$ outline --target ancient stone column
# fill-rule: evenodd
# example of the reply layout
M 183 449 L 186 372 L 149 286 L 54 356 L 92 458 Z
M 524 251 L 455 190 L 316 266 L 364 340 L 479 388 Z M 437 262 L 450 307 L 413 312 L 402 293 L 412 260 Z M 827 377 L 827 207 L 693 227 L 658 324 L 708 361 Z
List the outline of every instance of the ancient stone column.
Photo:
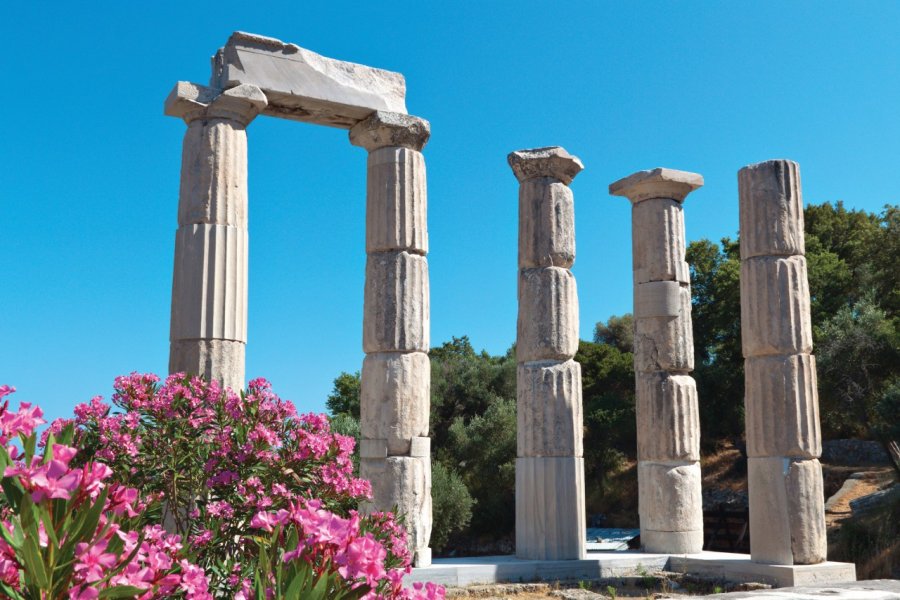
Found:
M 751 556 L 753 561 L 783 565 L 820 563 L 826 559 L 826 538 L 822 471 L 818 458 L 821 452 L 815 360 L 812 351 L 810 300 L 805 259 L 804 223 L 799 166 L 790 160 L 771 160 L 742 168 L 738 174 L 740 202 L 741 296 L 742 343 L 745 360 L 745 413 L 747 442 Z
M 703 545 L 703 524 L 699 454 L 699 420 L 696 384 L 689 374 L 693 369 L 693 347 L 689 269 L 685 259 L 683 201 L 689 193 L 703 185 L 703 178 L 698 174 L 668 169 L 659 168 L 639 172 L 609 185 L 610 194 L 627 197 L 632 203 L 632 229 L 634 292 L 634 353 L 638 457 L 639 508 L 642 544 L 645 551 L 682 554 L 701 552 Z
M 578 348 L 578 305 L 576 283 L 570 269 L 575 259 L 574 213 L 573 195 L 568 185 L 583 168 L 582 162 L 559 146 L 512 152 L 507 159 L 519 183 L 519 217 L 517 363 L 516 554 L 517 558 L 546 560 L 579 559 L 585 557 L 586 527 L 583 448 L 581 365 L 573 360 Z
M 365 353 L 361 384 L 361 476 L 373 484 L 373 500 L 361 508 L 366 511 L 389 511 L 395 506 L 405 517 L 415 566 L 428 566 L 431 562 L 430 538 L 432 525 L 430 440 L 428 436 L 430 403 L 430 314 L 429 297 L 426 176 L 422 150 L 431 134 L 428 121 L 403 114 L 377 111 L 350 129 L 350 143 L 368 150 L 366 229 L 367 258 L 364 303 L 363 346 Z
M 184 139 L 175 252 L 171 314 L 169 373 L 185 372 L 221 382 L 237 391 L 244 387 L 247 304 L 247 146 L 246 127 L 267 104 L 266 96 L 254 85 L 241 85 L 224 91 L 180 81 L 165 102 L 165 114 L 184 119 L 188 126 Z

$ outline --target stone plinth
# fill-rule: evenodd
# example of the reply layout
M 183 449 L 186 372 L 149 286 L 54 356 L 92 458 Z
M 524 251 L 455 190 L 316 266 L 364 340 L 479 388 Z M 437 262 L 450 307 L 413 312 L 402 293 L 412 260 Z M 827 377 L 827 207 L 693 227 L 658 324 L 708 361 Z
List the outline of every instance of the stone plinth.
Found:
M 814 357 L 810 355 L 812 344 L 809 291 L 804 250 L 802 197 L 798 164 L 778 159 L 745 167 L 738 174 L 740 199 L 742 344 L 745 358 L 745 408 L 747 429 L 751 556 L 754 561 L 776 565 L 811 565 L 825 561 L 826 547 L 822 474 L 817 458 L 822 454 Z
M 580 364 L 572 360 L 578 348 L 578 305 L 576 282 L 570 270 L 575 258 L 574 215 L 573 195 L 568 186 L 583 167 L 580 161 L 558 146 L 513 152 L 507 158 L 519 184 L 519 269 L 517 347 L 517 427 L 516 496 L 516 556 L 524 559 L 569 560 L 582 558 L 585 552 L 585 527 L 582 392 Z
M 215 379 L 236 390 L 243 388 L 246 337 L 248 236 L 247 231 L 247 140 L 245 128 L 267 104 L 264 94 L 254 85 L 240 85 L 224 92 L 187 82 L 179 82 L 165 102 L 165 114 L 185 119 L 188 126 L 184 139 L 173 279 L 169 371 L 200 375 L 209 380 Z
M 661 168 L 639 172 L 609 185 L 610 194 L 627 197 L 632 203 L 632 230 L 635 334 L 634 347 L 638 449 L 639 508 L 642 546 L 648 552 L 693 553 L 702 551 L 703 535 L 699 442 L 700 435 L 696 384 L 688 374 L 694 367 L 689 268 L 685 261 L 685 243 L 683 201 L 690 192 L 702 186 L 703 178 L 697 174 Z
M 360 508 L 364 511 L 391 511 L 395 505 L 405 518 L 414 564 L 420 568 L 431 563 L 431 465 L 429 432 L 430 389 L 430 362 L 428 356 L 430 332 L 429 278 L 426 254 L 428 249 L 426 173 L 421 151 L 430 135 L 429 122 L 403 114 L 369 110 L 369 115 L 349 129 L 350 143 L 368 150 L 366 240 L 367 261 L 364 299 L 363 348 L 366 353 L 361 379 L 361 476 L 373 482 L 373 500 Z

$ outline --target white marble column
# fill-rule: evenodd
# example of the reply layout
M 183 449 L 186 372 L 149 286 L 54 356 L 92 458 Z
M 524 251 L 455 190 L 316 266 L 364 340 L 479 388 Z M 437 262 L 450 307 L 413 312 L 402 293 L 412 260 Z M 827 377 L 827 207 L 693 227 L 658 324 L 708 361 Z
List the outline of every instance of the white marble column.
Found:
M 366 228 L 367 259 L 364 304 L 363 347 L 365 354 L 361 385 L 361 476 L 373 484 L 373 499 L 362 510 L 389 511 L 395 506 L 405 516 L 415 567 L 429 566 L 431 562 L 430 538 L 432 521 L 430 440 L 428 436 L 430 403 L 430 316 L 429 295 L 426 173 L 422 150 L 431 134 L 428 121 L 403 114 L 378 111 L 349 130 L 351 144 L 368 149 Z
M 694 173 L 659 168 L 638 172 L 610 185 L 609 194 L 628 197 L 632 204 L 632 227 L 635 331 L 634 351 L 638 456 L 639 509 L 642 545 L 645 551 L 677 554 L 701 552 L 703 545 L 703 524 L 699 446 L 700 432 L 696 384 L 689 374 L 693 367 L 690 278 L 685 256 L 683 201 L 689 193 L 703 185 L 703 177 Z
M 821 450 L 815 359 L 812 352 L 812 332 L 804 237 L 804 223 L 799 166 L 793 161 L 773 160 L 745 167 L 738 172 L 740 207 L 742 346 L 745 359 L 745 411 L 748 463 L 751 556 L 754 561 L 779 565 L 814 564 L 826 560 L 826 540 L 822 470 L 818 460 Z
M 256 86 L 243 85 L 224 91 L 180 81 L 165 102 L 165 114 L 183 119 L 189 126 L 184 138 L 174 266 L 171 317 L 169 371 L 200 375 L 209 380 L 218 380 L 235 390 L 244 388 L 247 300 L 247 148 L 246 127 L 266 105 L 266 97 Z
M 575 259 L 574 200 L 568 185 L 583 168 L 582 162 L 558 146 L 512 152 L 507 159 L 519 183 L 519 253 L 517 358 L 516 557 L 524 559 L 554 560 L 579 559 L 585 556 L 586 531 L 581 367 L 573 359 L 578 349 L 578 305 L 576 283 L 570 269 Z

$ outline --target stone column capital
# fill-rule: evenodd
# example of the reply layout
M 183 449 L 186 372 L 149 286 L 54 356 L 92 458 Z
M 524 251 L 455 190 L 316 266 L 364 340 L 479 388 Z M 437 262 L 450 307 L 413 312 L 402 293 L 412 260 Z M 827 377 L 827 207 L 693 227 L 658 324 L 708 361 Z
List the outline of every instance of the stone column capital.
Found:
M 402 147 L 418 151 L 422 150 L 430 138 L 430 124 L 427 120 L 406 114 L 384 111 L 376 111 L 352 127 L 349 131 L 349 138 L 352 145 L 363 147 L 370 152 L 385 147 Z
M 556 179 L 566 185 L 570 184 L 576 175 L 583 170 L 584 166 L 580 159 L 568 153 L 564 148 L 556 146 L 514 151 L 508 155 L 508 162 L 520 184 L 529 178 L 548 177 Z
M 255 85 L 243 84 L 225 91 L 189 82 L 178 82 L 166 100 L 164 111 L 166 115 L 181 118 L 188 124 L 197 119 L 204 118 L 218 118 L 231 120 L 247 126 L 268 104 L 265 94 Z
M 651 199 L 670 199 L 682 203 L 689 193 L 703 186 L 704 182 L 702 175 L 695 173 L 664 168 L 657 168 L 650 170 L 639 171 L 609 185 L 609 191 L 610 195 L 627 197 L 633 203 Z

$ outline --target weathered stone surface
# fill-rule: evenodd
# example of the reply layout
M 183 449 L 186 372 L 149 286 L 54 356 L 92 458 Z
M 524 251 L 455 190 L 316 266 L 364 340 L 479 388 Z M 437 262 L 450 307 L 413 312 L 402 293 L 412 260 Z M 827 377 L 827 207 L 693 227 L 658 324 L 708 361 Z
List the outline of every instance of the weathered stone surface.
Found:
M 176 234 L 170 340 L 189 339 L 224 339 L 246 342 L 247 288 L 247 231 L 243 228 L 218 225 L 197 224 L 181 226 Z
M 290 119 L 343 128 L 348 128 L 377 110 L 405 113 L 405 80 L 401 74 L 324 57 L 295 45 L 272 38 L 236 31 L 214 57 L 211 86 L 223 89 L 242 84 L 254 84 L 264 91 L 269 103 L 264 114 Z
M 413 457 L 418 457 L 425 458 L 431 456 L 431 441 L 429 437 L 418 436 L 411 439 L 409 455 Z
M 645 462 L 638 463 L 639 501 L 639 511 L 642 535 L 644 530 L 685 532 L 703 530 L 701 482 L 701 470 L 698 462 Z M 694 551 L 699 552 L 702 548 L 702 542 L 700 547 Z
M 520 183 L 532 178 L 553 178 L 568 186 L 577 174 L 584 169 L 583 163 L 576 157 L 568 153 L 564 148 L 557 146 L 547 147 L 521 150 L 513 152 L 508 155 L 508 162 L 514 174 Z
M 384 147 L 403 147 L 420 152 L 426 144 L 430 136 L 430 124 L 427 120 L 404 114 L 393 112 L 377 111 L 352 127 L 349 133 L 350 144 L 363 147 L 371 152 Z
M 756 562 L 788 565 L 797 564 L 812 564 L 824 561 L 826 557 L 826 540 L 822 472 L 818 460 L 798 460 L 785 457 L 748 458 L 748 481 L 750 501 L 750 523 L 751 559 Z
M 691 307 L 690 288 L 683 284 L 678 290 L 681 302 L 681 314 L 676 317 L 647 317 L 635 319 L 634 354 L 635 372 L 676 371 L 686 372 L 694 369 L 692 321 L 690 315 Z
M 361 458 L 372 458 L 376 459 L 385 458 L 388 456 L 388 447 L 387 440 L 383 439 L 371 439 L 361 438 L 359 444 L 359 454 Z
M 164 110 L 165 115 L 181 118 L 190 123 L 197 119 L 224 119 L 232 121 L 237 125 L 246 126 L 267 106 L 266 95 L 255 85 L 241 85 L 225 90 L 182 81 L 177 83 L 165 101 Z
M 428 352 L 430 340 L 430 307 L 428 267 L 425 257 L 405 252 L 372 253 L 367 257 L 364 303 L 363 338 L 363 348 L 366 353 L 379 352 Z
M 570 360 L 578 350 L 578 309 L 577 288 L 574 276 L 567 269 L 556 267 L 521 270 L 519 274 L 517 344 L 517 359 L 519 363 L 546 360 Z
M 416 437 L 428 436 L 430 396 L 430 360 L 424 352 L 400 353 L 371 353 L 364 359 L 361 379 L 360 406 L 360 427 L 362 438 L 386 440 L 388 455 L 410 455 L 412 442 Z
M 692 377 L 685 375 L 671 375 L 666 372 L 636 373 L 636 384 L 637 451 L 639 461 L 699 461 L 700 435 L 699 415 L 696 384 Z
M 424 255 L 428 250 L 427 215 L 427 196 L 425 164 L 421 152 L 401 147 L 386 147 L 371 152 L 368 157 L 366 228 L 366 249 L 368 253 L 402 250 Z
M 184 137 L 178 215 L 179 226 L 199 223 L 247 227 L 247 143 L 246 132 L 243 126 L 227 120 L 197 120 L 190 123 Z
M 759 256 L 780 256 L 801 255 L 805 254 L 803 208 L 799 168 L 796 162 L 785 160 L 772 160 L 745 167 L 738 172 L 740 203 L 740 231 L 741 259 Z
M 822 450 L 817 391 L 815 358 L 810 354 L 782 356 L 778 355 L 748 358 L 745 362 L 745 392 L 747 449 L 749 457 L 772 457 L 817 458 Z
M 217 380 L 236 391 L 245 388 L 245 343 L 239 341 L 212 339 L 188 339 L 170 341 L 169 373 L 183 372 L 201 376 L 210 381 Z
M 610 195 L 628 197 L 634 204 L 650 199 L 671 199 L 681 203 L 688 194 L 704 184 L 703 177 L 699 174 L 665 168 L 656 168 L 651 170 L 639 171 L 629 176 L 610 184 L 609 191 Z
M 546 267 L 551 266 L 568 268 L 573 265 L 575 257 L 575 236 L 574 203 L 572 191 L 564 184 L 553 178 L 547 177 L 540 177 L 523 180 L 519 190 L 519 250 L 518 263 L 520 268 Z
M 786 257 L 759 257 L 743 260 L 741 264 L 741 320 L 743 355 L 749 357 L 776 354 L 792 354 L 809 353 L 812 349 L 812 332 L 810 313 L 810 299 L 805 258 L 801 256 Z
M 685 260 L 685 230 L 682 203 L 669 199 L 650 199 L 632 205 L 632 244 L 634 279 L 635 284 L 657 281 L 676 281 L 689 284 L 689 269 Z
M 579 363 L 570 360 L 565 362 L 555 362 L 519 363 L 517 373 L 517 432 L 519 457 L 548 457 L 583 456 L 583 425 L 581 369 Z
M 516 527 L 516 557 L 522 559 L 547 560 L 564 560 L 585 558 L 586 522 L 584 496 L 584 468 L 583 457 L 518 457 L 516 461 L 516 523 L 527 523 L 529 527 Z
M 682 283 L 675 281 L 656 281 L 634 285 L 634 318 L 665 317 L 675 317 L 682 316 L 683 304 Z
M 399 513 L 405 515 L 410 549 L 414 552 L 428 547 L 432 526 L 431 471 L 431 463 L 429 458 L 403 457 L 390 456 L 384 459 L 360 459 L 360 477 L 372 483 L 373 501 L 364 503 L 360 507 L 361 512 L 390 511 L 396 506 Z
M 651 553 L 682 554 L 696 554 L 703 549 L 704 530 L 682 531 L 673 532 L 669 531 L 656 531 L 641 529 L 641 545 L 644 552 Z

